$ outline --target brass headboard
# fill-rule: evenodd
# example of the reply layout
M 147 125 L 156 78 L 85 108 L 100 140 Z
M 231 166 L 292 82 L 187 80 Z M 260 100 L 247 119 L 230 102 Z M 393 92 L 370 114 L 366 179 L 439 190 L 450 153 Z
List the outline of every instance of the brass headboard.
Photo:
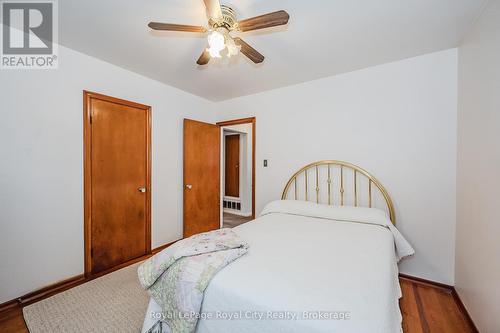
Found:
M 390 219 L 394 225 L 396 221 L 395 212 L 392 201 L 387 191 L 379 181 L 364 169 L 350 163 L 336 160 L 325 160 L 312 163 L 302 168 L 293 175 L 287 183 L 282 195 L 282 200 L 286 199 L 293 185 L 293 199 L 300 200 L 311 201 L 310 187 L 312 182 L 313 189 L 312 198 L 318 203 L 323 203 L 321 199 L 327 198 L 324 203 L 343 206 L 347 204 L 348 198 L 354 207 L 363 206 L 374 207 L 376 198 L 373 189 L 373 185 L 377 188 L 379 193 L 385 201 Z M 367 189 L 367 197 L 363 197 L 359 187 L 361 187 L 363 180 Z M 349 194 L 346 190 L 347 187 L 352 188 L 353 192 Z M 298 188 L 303 184 L 305 189 L 302 191 Z M 302 193 L 304 194 L 302 199 L 300 198 Z M 324 183 L 324 187 L 320 185 Z

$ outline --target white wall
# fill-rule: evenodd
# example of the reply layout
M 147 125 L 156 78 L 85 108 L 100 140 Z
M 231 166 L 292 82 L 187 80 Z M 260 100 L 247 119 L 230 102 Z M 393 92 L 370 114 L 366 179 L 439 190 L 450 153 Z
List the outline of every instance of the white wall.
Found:
M 457 50 L 453 49 L 337 76 L 227 101 L 217 105 L 219 120 L 257 116 L 256 153 L 256 209 L 257 215 L 266 203 L 279 198 L 286 182 L 293 172 L 309 162 L 326 159 L 338 159 L 352 162 L 372 172 L 387 188 L 395 203 L 398 228 L 405 234 L 416 250 L 416 255 L 400 264 L 402 272 L 450 284 L 454 284 L 454 263 L 456 198 L 456 128 L 457 106 Z M 269 159 L 269 167 L 262 168 L 262 159 Z
M 210 121 L 215 119 L 212 103 L 163 84 L 60 46 L 60 69 L 50 71 L 0 71 L 0 160 L 0 303 L 60 280 L 83 273 L 83 139 L 82 120 L 83 116 L 82 93 L 84 89 L 138 102 L 152 106 L 152 147 L 153 151 L 152 180 L 152 246 L 156 247 L 180 238 L 182 234 L 182 118 L 187 117 Z
M 466 37 L 459 51 L 458 154 L 457 203 L 456 279 L 456 288 L 467 309 L 481 332 L 489 333 L 500 332 L 500 255 L 500 223 L 498 215 L 500 204 L 500 18 L 500 2 L 496 0 L 490 2 L 476 25 Z

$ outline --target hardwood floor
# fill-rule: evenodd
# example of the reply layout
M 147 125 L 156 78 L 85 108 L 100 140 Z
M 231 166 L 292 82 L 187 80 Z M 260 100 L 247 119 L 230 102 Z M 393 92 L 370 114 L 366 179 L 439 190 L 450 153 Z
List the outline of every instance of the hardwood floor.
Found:
M 460 306 L 450 289 L 418 283 L 400 277 L 400 283 L 403 295 L 400 301 L 400 306 L 403 317 L 403 329 L 405 333 L 426 333 L 430 332 L 443 333 L 472 333 L 478 331 L 469 322 L 466 316 L 461 310 Z
M 226 228 L 232 228 L 252 220 L 254 219 L 250 216 L 251 217 L 246 217 L 233 214 L 224 211 L 223 216 L 223 227 Z
M 0 332 L 5 333 L 27 333 L 29 332 L 26 326 L 23 316 L 21 307 L 17 306 L 0 314 Z
M 466 317 L 461 311 L 460 307 L 453 295 L 451 290 L 435 286 L 432 286 L 402 278 L 400 281 L 403 294 L 403 298 L 400 301 L 400 305 L 403 316 L 403 329 L 405 333 L 463 333 L 478 332 L 469 323 Z M 0 314 L 0 332 L 7 333 L 28 332 L 22 314 L 22 308 L 19 306 Z

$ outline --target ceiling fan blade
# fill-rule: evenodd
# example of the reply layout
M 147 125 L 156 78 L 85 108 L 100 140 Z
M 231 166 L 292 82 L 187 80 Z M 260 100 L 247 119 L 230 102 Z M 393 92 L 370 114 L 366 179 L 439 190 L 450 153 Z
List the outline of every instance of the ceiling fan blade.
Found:
M 197 64 L 200 65 L 205 65 L 209 63 L 210 59 L 210 55 L 208 51 L 206 50 L 204 50 L 197 61 Z
M 285 10 L 281 10 L 275 12 L 243 20 L 238 22 L 238 24 L 240 31 L 249 31 L 261 29 L 271 27 L 283 25 L 287 24 L 289 19 L 289 15 Z
M 242 53 L 251 60 L 255 63 L 261 63 L 263 62 L 265 57 L 240 38 L 238 37 L 234 38 L 234 40 L 237 45 L 241 46 L 241 48 L 240 52 Z
M 171 31 L 190 32 L 194 32 L 201 33 L 206 32 L 205 28 L 201 26 L 184 25 L 178 24 L 162 23 L 156 22 L 151 22 L 147 25 L 152 29 L 154 30 Z
M 221 20 L 223 19 L 221 7 L 219 0 L 204 0 L 205 5 L 206 7 L 207 15 L 209 19 L 211 18 L 217 20 Z

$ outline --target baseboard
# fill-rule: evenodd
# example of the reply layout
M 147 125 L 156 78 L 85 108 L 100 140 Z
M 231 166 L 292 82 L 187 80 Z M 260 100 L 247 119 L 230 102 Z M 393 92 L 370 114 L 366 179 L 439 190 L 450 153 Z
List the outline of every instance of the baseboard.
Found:
M 82 274 L 63 280 L 42 288 L 33 291 L 15 299 L 0 304 L 0 314 L 11 309 L 25 306 L 37 302 L 54 295 L 94 279 L 102 276 L 140 261 L 146 259 L 171 245 L 176 242 L 172 242 L 153 249 L 150 254 L 132 260 L 106 271 L 90 276 L 86 277 Z
M 400 272 L 399 277 L 404 280 L 408 280 L 418 284 L 435 287 L 446 291 L 450 293 L 450 294 L 453 292 L 454 288 L 453 286 L 442 283 L 413 276 L 401 273 Z
M 16 299 L 11 300 L 4 303 L 0 304 L 0 313 L 11 309 L 20 306 L 22 307 L 36 302 L 49 297 L 66 290 L 74 287 L 85 282 L 84 274 L 81 274 L 44 287 L 24 295 Z
M 156 254 L 160 252 L 166 248 L 177 242 L 179 240 L 175 241 L 174 241 L 161 246 L 153 249 L 152 251 L 152 255 Z
M 81 274 L 48 286 L 27 294 L 23 296 L 18 299 L 21 305 L 25 306 L 26 305 L 34 303 L 38 301 L 56 294 L 74 287 L 81 284 L 85 282 L 84 274 Z
M 14 299 L 0 304 L 0 314 L 2 314 L 2 313 L 12 309 L 18 307 L 19 303 L 17 299 Z
M 399 274 L 400 279 L 407 280 L 415 283 L 440 289 L 451 294 L 458 306 L 460 311 L 471 327 L 475 333 L 479 333 L 479 331 L 459 296 L 454 286 L 449 285 L 429 280 L 405 274 Z

